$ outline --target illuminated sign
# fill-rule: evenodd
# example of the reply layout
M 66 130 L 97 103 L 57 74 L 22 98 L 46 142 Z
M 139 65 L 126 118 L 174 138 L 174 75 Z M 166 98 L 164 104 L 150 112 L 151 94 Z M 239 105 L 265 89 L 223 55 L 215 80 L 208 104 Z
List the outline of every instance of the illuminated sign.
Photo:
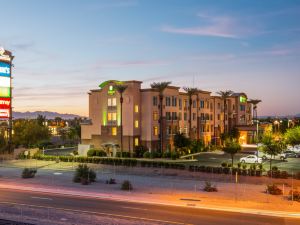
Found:
M 0 109 L 0 118 L 9 118 L 10 116 L 10 110 L 8 109 Z
M 115 93 L 114 87 L 111 85 L 109 87 L 108 94 L 110 95 L 114 95 Z
M 8 77 L 1 77 L 0 75 L 0 87 L 10 87 L 10 78 Z
M 246 103 L 247 102 L 247 98 L 244 96 L 240 96 L 240 103 Z
M 10 65 L 9 63 L 1 62 L 0 63 L 0 76 L 9 77 L 10 77 Z
M 0 98 L 0 109 L 9 109 L 11 105 L 11 99 L 9 98 Z
M 10 88 L 8 87 L 0 87 L 0 97 L 11 97 Z

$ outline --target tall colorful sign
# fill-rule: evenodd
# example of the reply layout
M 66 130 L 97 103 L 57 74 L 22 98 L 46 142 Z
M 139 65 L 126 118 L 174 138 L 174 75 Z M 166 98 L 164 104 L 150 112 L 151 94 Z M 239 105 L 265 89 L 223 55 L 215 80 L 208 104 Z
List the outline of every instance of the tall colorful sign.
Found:
M 0 62 L 0 119 L 8 119 L 10 118 L 11 106 L 11 62 L 6 62 L 7 59 L 11 58 L 5 54 L 5 50 L 2 48 L 0 48 L 0 60 L 4 60 Z

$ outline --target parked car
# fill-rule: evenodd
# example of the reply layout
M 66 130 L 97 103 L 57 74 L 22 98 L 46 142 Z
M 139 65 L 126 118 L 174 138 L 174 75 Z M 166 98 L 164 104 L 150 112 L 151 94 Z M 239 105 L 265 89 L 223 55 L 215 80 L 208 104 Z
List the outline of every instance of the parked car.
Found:
M 287 150 L 292 151 L 296 153 L 300 153 L 300 145 L 295 145 L 297 146 L 289 146 L 288 145 Z
M 296 158 L 300 155 L 299 154 L 293 151 L 289 150 L 288 150 L 283 153 L 281 154 L 284 155 L 285 158 Z
M 240 162 L 243 163 L 262 163 L 262 158 L 258 157 L 255 155 L 248 155 L 248 156 L 240 158 Z
M 259 151 L 258 152 L 258 156 L 262 158 L 263 160 L 267 160 L 272 158 L 273 159 L 282 160 L 282 161 L 286 159 L 287 158 L 285 154 L 283 153 L 276 155 L 277 156 L 272 155 L 272 156 L 263 152 Z

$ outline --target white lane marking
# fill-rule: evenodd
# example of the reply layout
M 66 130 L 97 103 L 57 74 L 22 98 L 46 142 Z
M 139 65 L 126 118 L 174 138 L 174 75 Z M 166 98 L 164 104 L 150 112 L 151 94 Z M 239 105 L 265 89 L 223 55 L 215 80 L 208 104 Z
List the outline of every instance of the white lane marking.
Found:
M 43 197 L 31 196 L 32 199 L 36 199 L 47 200 L 51 201 L 54 199 Z
M 129 209 L 142 210 L 147 211 L 148 209 L 141 208 L 131 207 L 124 207 L 126 206 L 122 207 L 122 208 Z
M 56 172 L 52 174 L 56 175 L 61 175 L 63 173 L 58 172 Z

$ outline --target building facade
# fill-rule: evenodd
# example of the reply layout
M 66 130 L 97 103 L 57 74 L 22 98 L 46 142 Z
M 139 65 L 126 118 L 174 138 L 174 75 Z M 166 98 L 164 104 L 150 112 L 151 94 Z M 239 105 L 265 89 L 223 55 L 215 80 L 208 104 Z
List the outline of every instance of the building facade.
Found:
M 123 94 L 122 114 L 123 128 L 123 147 L 124 151 L 133 152 L 136 146 L 145 146 L 152 151 L 157 151 L 160 147 L 159 136 L 160 126 L 159 119 L 160 115 L 159 90 L 151 88 L 141 89 L 141 81 L 125 81 L 123 82 L 110 80 L 112 81 L 106 81 L 99 85 L 100 88 L 89 92 L 89 121 L 81 125 L 82 130 L 81 143 L 92 145 L 96 148 L 104 148 L 112 154 L 116 152 L 120 146 L 121 132 L 120 122 L 121 120 L 120 110 L 121 112 L 120 95 L 115 89 L 115 85 L 121 83 L 128 86 Z M 163 91 L 162 114 L 162 118 L 161 122 L 163 133 L 163 150 L 172 149 L 174 135 L 178 132 L 183 133 L 193 139 L 198 139 L 203 141 L 207 145 L 220 143 L 220 135 L 225 131 L 227 132 L 235 127 L 238 128 L 243 137 L 240 143 L 246 143 L 253 139 L 252 112 L 252 106 L 247 100 L 247 95 L 244 93 L 235 93 L 228 98 L 224 108 L 224 99 L 218 96 L 212 96 L 211 92 L 198 90 L 190 99 L 187 93 L 181 91 L 179 87 L 169 86 Z

